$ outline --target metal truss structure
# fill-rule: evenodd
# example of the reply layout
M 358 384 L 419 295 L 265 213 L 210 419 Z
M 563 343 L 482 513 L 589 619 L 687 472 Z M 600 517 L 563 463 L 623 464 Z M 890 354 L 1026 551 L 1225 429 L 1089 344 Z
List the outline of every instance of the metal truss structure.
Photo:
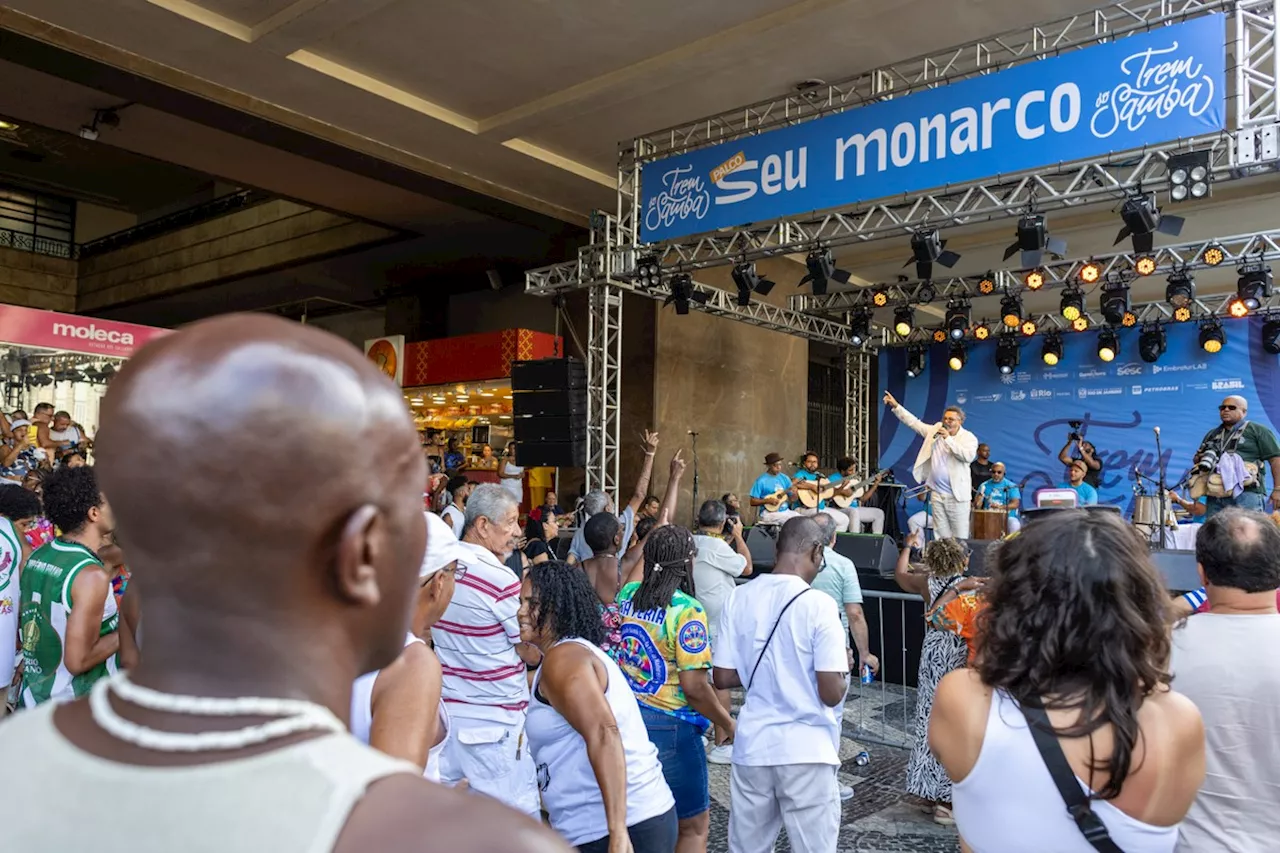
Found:
M 1151 258 L 1156 264 L 1151 276 L 1167 275 L 1176 271 L 1193 272 L 1198 269 L 1280 260 L 1280 229 L 1160 247 L 1147 254 L 1122 251 L 1082 259 L 1047 261 L 1035 270 L 1043 276 L 1042 291 L 1075 285 L 1084 288 L 1100 285 L 1105 281 L 1137 279 L 1136 265 L 1139 258 Z M 1025 283 L 1025 272 L 996 271 L 989 273 L 928 281 L 903 282 L 822 296 L 798 295 L 791 298 L 792 309 L 818 315 L 842 315 L 852 310 L 919 304 L 936 301 L 942 303 L 952 299 L 974 300 L 1013 293 L 1025 293 L 1031 290 Z M 1095 283 L 1086 284 L 1081 278 L 1081 270 L 1087 265 L 1097 266 L 1099 274 Z M 1212 248 L 1221 252 L 1223 258 L 1215 265 L 1205 261 L 1206 251 Z M 876 293 L 884 294 L 885 306 L 875 306 L 873 300 Z M 994 285 L 990 293 L 983 293 L 982 283 L 985 279 Z M 932 289 L 934 296 L 928 300 L 922 299 L 922 292 Z
M 874 390 L 872 382 L 870 354 L 865 350 L 850 347 L 844 350 L 846 453 L 858 463 L 858 470 L 867 475 L 874 470 L 869 427 L 870 413 L 877 410 L 872 401 Z
M 1129 34 L 1216 12 L 1227 12 L 1230 67 L 1227 97 L 1227 132 L 1097 158 L 856 204 L 820 213 L 785 218 L 649 247 L 671 273 L 905 235 L 917 229 L 966 225 L 1017 215 L 1031 208 L 1042 212 L 1116 201 L 1132 191 L 1156 191 L 1167 187 L 1167 157 L 1185 150 L 1208 150 L 1214 182 L 1233 180 L 1275 170 L 1280 164 L 1280 46 L 1274 0 L 1134 0 L 1048 24 L 1000 35 L 863 73 L 847 80 L 801 91 L 639 137 L 620 147 L 617 217 L 593 215 L 591 244 L 580 250 L 578 260 L 527 272 L 526 293 L 551 296 L 586 288 L 592 289 L 588 350 L 590 392 L 588 484 L 616 495 L 621 375 L 621 294 L 626 291 L 665 300 L 667 287 L 639 288 L 631 278 L 640 249 L 641 179 L 646 162 L 998 71 Z M 706 287 L 707 303 L 691 303 L 692 309 L 846 348 L 849 448 L 864 466 L 868 463 L 869 364 L 867 354 L 848 346 L 847 324 L 821 317 L 847 311 L 858 297 L 840 293 L 823 302 L 793 304 L 790 310 L 759 302 L 739 307 L 730 292 Z M 967 293 L 976 279 L 935 282 L 940 296 Z M 1170 264 L 1191 263 L 1171 249 L 1161 249 Z M 1064 284 L 1070 268 L 1046 276 L 1046 283 Z M 1001 272 L 1001 290 L 1019 287 L 1009 273 Z M 1268 237 L 1267 256 L 1278 247 L 1274 237 Z M 1133 262 L 1115 257 L 1111 267 Z
M 1210 151 L 1213 180 L 1221 182 L 1272 170 L 1280 159 L 1280 89 L 1277 74 L 1278 40 L 1274 0 L 1150 0 L 1125 3 L 1025 30 L 1011 32 L 861 74 L 848 80 L 791 94 L 637 138 L 620 149 L 619 221 L 633 238 L 639 234 L 642 171 L 647 162 L 855 108 L 1115 39 L 1119 36 L 1217 12 L 1230 13 L 1229 37 L 1235 62 L 1228 84 L 1228 132 L 1113 154 L 1106 157 L 1038 169 L 857 204 L 824 212 L 755 223 L 735 229 L 665 242 L 654 247 L 666 265 L 689 270 L 805 251 L 818 246 L 833 247 L 907 235 L 917 229 L 965 225 L 1017 215 L 1032 207 L 1041 212 L 1116 201 L 1132 190 L 1161 190 L 1168 184 L 1165 162 L 1171 154 L 1193 149 Z

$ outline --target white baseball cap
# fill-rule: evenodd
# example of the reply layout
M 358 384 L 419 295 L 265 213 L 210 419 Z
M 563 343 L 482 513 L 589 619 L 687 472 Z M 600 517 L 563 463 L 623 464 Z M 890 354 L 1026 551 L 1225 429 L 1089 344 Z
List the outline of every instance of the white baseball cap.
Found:
M 420 578 L 425 579 L 440 571 L 453 562 L 463 560 L 468 556 L 468 552 L 457 539 L 448 523 L 433 512 L 425 512 L 427 527 L 427 546 L 420 570 Z

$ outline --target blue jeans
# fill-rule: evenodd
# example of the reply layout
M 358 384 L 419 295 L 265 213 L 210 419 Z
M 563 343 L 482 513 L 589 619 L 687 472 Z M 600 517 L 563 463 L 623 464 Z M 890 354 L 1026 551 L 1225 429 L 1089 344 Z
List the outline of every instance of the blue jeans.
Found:
M 640 703 L 640 709 L 651 741 L 657 749 L 665 779 L 674 797 L 678 819 L 683 820 L 698 816 L 709 809 L 709 782 L 706 756 L 700 727 Z
M 1265 496 L 1261 493 L 1249 491 L 1245 491 L 1233 499 L 1229 497 L 1219 498 L 1210 496 L 1206 498 L 1206 507 L 1205 522 L 1222 510 L 1233 506 L 1238 508 L 1263 512 L 1265 503 Z

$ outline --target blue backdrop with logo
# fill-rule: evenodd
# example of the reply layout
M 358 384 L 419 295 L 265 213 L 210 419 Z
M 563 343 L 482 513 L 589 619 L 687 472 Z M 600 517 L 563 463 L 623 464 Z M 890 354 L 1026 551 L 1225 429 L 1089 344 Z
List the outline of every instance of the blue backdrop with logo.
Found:
M 1225 128 L 1225 15 L 1213 14 L 1084 49 L 752 136 L 655 161 L 642 168 L 642 240 L 652 242 L 1044 166 L 1216 131 Z
M 880 388 L 891 392 L 907 409 L 929 423 L 940 421 L 945 405 L 959 404 L 966 413 L 965 426 L 991 447 L 992 459 L 1006 463 L 1009 479 L 1023 485 L 1027 501 L 1035 489 L 1064 482 L 1064 467 L 1056 458 L 1067 439 L 1070 420 L 1083 421 L 1083 436 L 1097 447 L 1105 466 L 1100 500 L 1131 512 L 1135 465 L 1145 476 L 1156 477 L 1158 468 L 1153 427 L 1159 426 L 1170 485 L 1184 476 L 1204 434 L 1219 423 L 1216 407 L 1226 395 L 1241 395 L 1249 401 L 1248 419 L 1271 427 L 1280 421 L 1280 375 L 1276 358 L 1261 349 L 1259 317 L 1225 322 L 1227 345 L 1214 356 L 1200 349 L 1195 324 L 1167 325 L 1168 350 L 1156 364 L 1143 363 L 1137 355 L 1138 329 L 1120 330 L 1121 352 L 1111 364 L 1100 361 L 1096 354 L 1096 332 L 1066 334 L 1064 358 L 1052 369 L 1041 362 L 1041 337 L 1024 339 L 1020 367 L 1004 377 L 996 368 L 994 340 L 972 346 L 963 371 L 949 369 L 946 344 L 930 347 L 926 373 L 912 380 L 906 376 L 906 349 L 883 350 L 880 359 Z M 892 467 L 901 483 L 914 484 L 911 469 L 922 440 L 882 407 L 879 436 L 881 467 Z

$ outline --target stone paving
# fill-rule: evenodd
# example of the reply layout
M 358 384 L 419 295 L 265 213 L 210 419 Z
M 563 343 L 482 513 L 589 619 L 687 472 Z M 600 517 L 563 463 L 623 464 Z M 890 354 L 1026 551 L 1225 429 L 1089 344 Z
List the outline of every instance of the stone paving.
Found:
M 839 776 L 842 783 L 854 786 L 854 798 L 844 803 L 838 850 L 868 853 L 959 853 L 956 830 L 937 825 L 920 810 L 916 799 L 904 793 L 906 761 L 913 738 L 914 691 L 880 683 L 868 686 L 855 684 L 844 708 L 844 725 L 840 755 L 842 762 Z M 711 813 L 709 853 L 727 852 L 727 828 L 729 803 L 729 766 L 710 764 Z M 855 756 L 865 749 L 871 756 L 867 766 L 856 766 Z M 790 852 L 784 829 L 776 849 Z

